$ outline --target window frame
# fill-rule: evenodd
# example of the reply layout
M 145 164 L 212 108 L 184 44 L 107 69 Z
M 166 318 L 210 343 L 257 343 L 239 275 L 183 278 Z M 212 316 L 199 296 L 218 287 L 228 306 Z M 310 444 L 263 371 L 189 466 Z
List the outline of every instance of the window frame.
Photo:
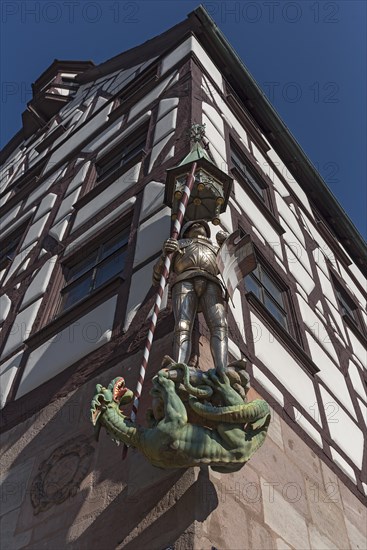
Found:
M 259 251 L 255 245 L 255 250 L 258 266 L 260 265 L 270 279 L 280 291 L 283 297 L 283 306 L 282 308 L 286 315 L 287 328 L 276 318 L 258 296 L 246 286 L 245 280 L 251 273 L 246 276 L 243 280 L 243 286 L 248 303 L 254 306 L 257 310 L 271 325 L 277 329 L 280 334 L 286 336 L 287 339 L 296 345 L 301 352 L 304 360 L 309 363 L 309 358 L 305 351 L 305 345 L 303 340 L 301 326 L 298 321 L 295 307 L 292 300 L 292 292 L 290 287 L 280 274 L 276 272 L 269 263 Z M 313 364 L 310 370 L 314 370 Z
M 331 275 L 334 291 L 340 314 L 347 326 L 355 333 L 357 337 L 362 338 L 366 344 L 366 329 L 359 305 L 352 296 L 348 289 L 343 286 L 333 272 Z M 344 301 L 353 314 L 351 316 L 347 311 L 347 309 L 344 305 Z
M 80 260 L 80 250 L 78 254 L 73 254 L 71 258 L 67 258 L 61 262 L 61 282 L 53 314 L 51 320 L 57 319 L 62 316 L 68 314 L 69 312 L 92 299 L 115 281 L 119 279 L 123 281 L 127 280 L 127 271 L 129 267 L 129 245 L 131 233 L 131 225 L 132 219 L 129 217 L 123 220 L 123 224 L 114 226 L 110 231 L 105 231 L 96 238 L 92 240 L 88 248 L 88 252 L 82 260 Z M 101 267 L 118 254 L 122 250 L 125 254 L 125 260 L 122 268 L 115 273 L 96 287 L 95 281 Z M 67 307 L 63 307 L 64 296 L 67 296 L 67 290 L 76 286 L 78 281 L 84 280 L 91 271 L 92 273 L 91 284 L 87 293 Z M 98 259 L 89 269 L 84 271 L 72 281 L 68 282 L 67 278 L 70 271 L 83 261 L 85 261 L 95 253 L 98 255 Z M 104 245 L 120 235 L 126 234 L 126 240 L 123 245 L 119 247 L 107 256 L 99 258 Z
M 95 186 L 98 186 L 107 182 L 111 182 L 118 178 L 137 162 L 146 155 L 146 146 L 149 127 L 149 120 L 141 125 L 128 135 L 128 136 L 98 159 L 95 163 L 96 177 Z M 145 136 L 144 145 L 137 150 L 138 145 L 133 149 L 133 153 L 129 155 L 129 147 L 133 146 L 137 142 L 142 143 L 143 136 Z M 120 158 L 120 160 L 116 160 L 126 148 L 128 151 L 128 158 L 123 163 L 124 157 Z M 113 162 L 115 160 L 114 164 L 107 170 L 103 171 L 103 168 Z
M 240 183 L 245 183 L 247 188 L 251 189 L 251 192 L 256 194 L 257 198 L 261 200 L 261 202 L 271 210 L 270 206 L 270 202 L 268 194 L 268 187 L 261 176 L 257 174 L 243 149 L 232 139 L 230 139 L 230 151 L 231 171 L 238 175 L 240 178 Z M 243 165 L 249 173 L 247 175 L 246 171 L 233 160 L 233 154 L 234 152 L 241 162 L 243 158 L 242 166 Z M 263 193 L 259 193 L 256 187 L 261 189 Z M 251 183 L 251 178 L 254 180 L 255 184 Z

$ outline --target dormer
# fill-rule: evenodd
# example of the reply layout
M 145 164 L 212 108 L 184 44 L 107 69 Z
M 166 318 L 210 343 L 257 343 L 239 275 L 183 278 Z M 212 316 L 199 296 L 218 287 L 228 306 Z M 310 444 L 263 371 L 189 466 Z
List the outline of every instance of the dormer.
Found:
M 58 113 L 61 108 L 72 98 L 78 86 L 75 80 L 77 76 L 94 66 L 94 63 L 90 61 L 65 61 L 55 60 L 50 66 L 32 85 L 33 98 L 27 105 L 27 109 L 22 114 L 24 140 L 29 137 L 40 128 L 44 127 L 51 118 Z

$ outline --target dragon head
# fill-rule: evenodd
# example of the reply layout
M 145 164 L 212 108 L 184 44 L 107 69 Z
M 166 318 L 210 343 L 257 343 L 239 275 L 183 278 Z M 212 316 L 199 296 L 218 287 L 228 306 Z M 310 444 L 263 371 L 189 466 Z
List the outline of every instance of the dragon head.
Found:
M 125 386 L 125 381 L 123 377 L 117 377 L 111 381 L 107 388 L 103 387 L 100 383 L 96 385 L 96 392 L 91 402 L 91 416 L 92 424 L 96 426 L 101 414 L 105 412 L 109 406 L 113 405 L 118 408 L 120 405 L 124 405 L 132 401 L 134 393 Z

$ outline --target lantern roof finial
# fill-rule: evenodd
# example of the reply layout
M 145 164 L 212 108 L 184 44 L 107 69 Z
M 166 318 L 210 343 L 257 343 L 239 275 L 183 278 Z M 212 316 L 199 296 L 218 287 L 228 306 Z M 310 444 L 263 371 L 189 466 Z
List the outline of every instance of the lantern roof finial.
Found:
M 203 139 L 205 135 L 205 124 L 192 124 L 188 132 L 190 137 L 190 141 L 193 141 L 193 144 L 189 153 L 179 164 L 180 166 L 198 161 L 200 159 L 204 158 L 212 164 L 214 164 L 207 151 L 207 146 L 203 144 Z

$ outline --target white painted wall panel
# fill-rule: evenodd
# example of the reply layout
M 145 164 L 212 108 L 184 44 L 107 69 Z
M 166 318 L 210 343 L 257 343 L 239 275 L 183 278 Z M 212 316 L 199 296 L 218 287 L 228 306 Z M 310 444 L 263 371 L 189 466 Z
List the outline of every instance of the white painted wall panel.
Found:
M 171 216 L 171 208 L 166 207 L 147 220 L 140 226 L 138 230 L 136 247 L 133 267 L 135 267 L 153 255 L 161 250 L 164 241 L 170 236 Z
M 127 201 L 115 208 L 112 212 L 96 223 L 89 229 L 77 238 L 70 244 L 69 244 L 65 250 L 64 257 L 68 254 L 73 251 L 84 242 L 88 240 L 93 234 L 102 229 L 106 225 L 125 212 L 129 211 L 132 207 L 136 201 L 136 197 L 131 197 Z
M 140 216 L 140 219 L 143 219 L 163 205 L 165 186 L 164 184 L 156 181 L 151 181 L 145 186 Z
M 359 303 L 361 308 L 365 310 L 366 308 L 366 299 L 365 297 L 351 278 L 349 274 L 345 268 L 344 270 L 344 267 L 340 265 L 340 273 L 344 283 L 346 283 L 346 284 L 356 299 Z M 365 287 L 367 285 L 364 285 L 364 289 Z
M 22 251 L 35 241 L 38 240 L 42 233 L 48 219 L 49 213 L 48 213 L 31 225 L 27 233 L 21 246 L 21 251 Z
M 323 293 L 327 299 L 331 302 L 336 310 L 339 311 L 339 309 L 337 301 L 335 295 L 334 290 L 330 282 L 329 278 L 325 276 L 324 272 L 318 267 L 317 268 L 318 274 L 321 286 Z
M 202 119 L 204 125 L 205 123 L 205 132 L 206 138 L 208 141 L 211 152 L 214 147 L 220 156 L 220 160 L 216 161 L 217 165 L 221 170 L 226 171 L 227 167 L 226 157 L 227 157 L 225 140 L 222 135 L 217 128 L 207 116 L 203 112 Z
M 322 448 L 323 447 L 322 438 L 320 434 L 310 422 L 295 408 L 293 408 L 297 424 L 300 425 L 307 434 Z
M 276 377 L 280 382 L 295 398 L 313 418 L 318 409 L 316 396 L 312 380 L 297 363 L 284 347 L 267 328 L 258 317 L 251 313 L 251 321 L 255 350 L 255 354 Z M 318 413 L 315 419 L 320 425 L 321 423 Z
M 134 273 L 131 280 L 131 285 L 130 285 L 128 301 L 126 311 L 126 316 L 123 330 L 126 332 L 140 307 L 141 304 L 147 294 L 152 283 L 153 268 L 157 260 L 154 260 Z
M 331 453 L 333 461 L 335 462 L 354 483 L 356 483 L 356 478 L 353 469 L 333 447 L 331 447 Z
M 46 290 L 52 274 L 54 268 L 57 260 L 57 256 L 53 256 L 52 258 L 48 259 L 45 263 L 39 270 L 28 287 L 23 299 L 20 309 L 23 309 L 36 299 L 43 295 Z
M 141 163 L 138 163 L 117 179 L 109 186 L 77 212 L 72 230 L 74 231 L 84 223 L 86 222 L 128 189 L 137 182 L 140 173 Z
M 112 124 L 100 133 L 94 140 L 84 147 L 83 152 L 92 152 L 99 149 L 106 141 L 114 138 L 118 133 L 122 123 L 123 117 L 121 117 Z
M 30 194 L 26 202 L 25 207 L 26 208 L 31 204 L 39 199 L 57 180 L 62 178 L 66 170 L 66 165 L 57 170 L 49 177 L 39 185 L 35 191 Z M 49 162 L 50 169 L 52 166 Z
M 279 236 L 257 207 L 250 197 L 237 181 L 234 181 L 234 190 L 237 202 L 241 205 L 242 209 L 246 212 L 258 230 L 263 236 L 267 243 L 272 247 L 274 251 L 281 260 L 283 259 L 280 240 Z
M 90 162 L 86 162 L 86 163 L 82 165 L 70 183 L 65 194 L 65 196 L 67 196 L 84 182 L 91 164 Z
M 349 362 L 348 372 L 350 379 L 355 390 L 366 402 L 367 400 L 367 393 L 362 381 L 361 376 L 357 367 L 356 367 L 352 361 Z
M 328 426 L 332 437 L 338 445 L 354 463 L 358 468 L 362 469 L 362 462 L 364 446 L 363 437 L 363 433 L 358 427 L 342 409 L 338 407 L 333 398 L 322 386 L 320 386 L 321 396 L 327 412 L 332 411 L 331 415 L 328 418 Z
M 352 346 L 354 355 L 357 357 L 361 364 L 366 370 L 367 368 L 367 351 L 361 342 L 354 334 L 349 328 L 346 328 Z
M 163 75 L 177 63 L 182 59 L 192 50 L 191 43 L 190 39 L 187 39 L 170 53 L 165 57 L 163 58 L 161 66 L 161 74 Z
M 171 138 L 173 134 L 173 131 L 172 133 L 164 138 L 155 145 L 152 149 L 150 157 L 149 170 L 150 172 L 156 162 L 158 157 L 161 153 L 166 144 L 168 143 Z
M 356 415 L 355 411 L 344 376 L 339 369 L 326 354 L 320 345 L 315 340 L 312 336 L 307 333 L 307 339 L 310 349 L 312 358 L 316 365 L 319 367 L 320 371 L 316 376 L 321 379 L 347 409 L 355 419 Z
M 0 410 L 5 406 L 8 395 L 10 391 L 22 357 L 23 353 L 24 352 L 20 352 L 14 356 L 0 366 Z
M 50 158 L 45 171 L 46 172 L 53 166 L 60 161 L 71 152 L 96 131 L 108 120 L 108 116 L 112 108 L 112 104 L 110 103 L 96 115 L 91 118 L 88 122 L 77 131 L 73 135 L 71 139 L 69 139 L 57 148 Z
M 312 217 L 314 217 L 310 204 L 306 195 L 291 173 L 277 154 L 272 148 L 267 153 L 269 157 L 274 163 L 292 190 L 294 194 L 298 197 L 302 204 Z
M 30 260 L 28 257 L 30 253 L 37 243 L 33 242 L 27 249 L 23 250 L 15 257 L 9 270 L 4 281 L 4 284 L 9 280 L 11 276 L 17 273 L 18 275 L 27 268 Z
M 314 289 L 315 285 L 314 281 L 294 254 L 286 243 L 285 247 L 290 271 L 295 278 L 298 283 L 303 289 L 307 296 Z
M 154 135 L 154 145 L 167 135 L 172 133 L 176 128 L 177 112 L 177 108 L 170 111 L 156 123 Z
M 150 92 L 147 94 L 139 101 L 134 105 L 130 111 L 128 118 L 128 122 L 132 119 L 142 111 L 146 109 L 155 99 L 159 97 L 164 90 L 170 85 L 174 83 L 178 75 L 177 71 L 172 77 L 172 75 L 161 82 Z
M 53 193 L 50 193 L 44 197 L 41 202 L 39 206 L 35 216 L 34 221 L 36 221 L 51 210 L 56 201 L 57 197 L 57 195 Z
M 303 234 L 297 219 L 291 210 L 289 205 L 280 197 L 278 193 L 275 193 L 276 201 L 277 206 L 279 213 L 291 230 L 296 236 L 299 242 L 301 242 L 303 247 L 305 247 L 305 242 Z
M 123 140 L 138 128 L 149 121 L 151 115 L 151 111 L 148 111 L 145 113 L 134 122 L 128 126 L 125 130 L 121 132 L 114 138 L 109 140 L 109 142 L 103 147 L 101 149 L 98 153 L 96 158 L 98 160 L 105 155 L 115 147 L 119 145 Z
M 73 205 L 75 204 L 79 197 L 81 191 L 81 187 L 78 187 L 71 193 L 66 197 L 65 197 L 60 205 L 60 206 L 54 221 L 57 223 L 62 219 L 68 214 L 73 212 Z
M 159 120 L 170 111 L 178 106 L 179 100 L 177 97 L 173 97 L 169 98 L 165 98 L 160 101 L 158 111 L 157 120 Z
M 51 227 L 49 231 L 49 235 L 50 235 L 56 239 L 57 241 L 61 242 L 64 236 L 70 220 L 72 214 L 68 214 L 65 218 L 61 219 L 58 223 Z
M 319 318 L 304 300 L 304 299 L 297 294 L 298 301 L 300 308 L 302 318 L 304 322 L 310 330 L 319 343 L 331 356 L 338 365 L 339 361 L 338 355 L 332 343 L 324 325 L 320 318 Z
M 256 365 L 253 365 L 253 373 L 254 377 L 269 394 L 279 403 L 284 407 L 284 399 L 283 395 L 280 390 L 276 387 Z
M 21 225 L 28 219 L 29 219 L 36 209 L 36 207 L 31 208 L 33 209 L 27 210 L 29 211 L 25 214 L 19 217 L 15 221 L 14 219 L 11 225 L 10 225 L 5 229 L 1 229 L 1 237 L 2 239 L 11 234 L 15 229 Z
M 292 251 L 294 256 L 296 256 L 298 260 L 302 265 L 311 277 L 313 277 L 311 266 L 306 249 L 291 230 L 285 221 L 281 218 L 281 223 L 282 227 L 286 230 L 283 237 L 286 242 L 288 246 Z M 288 258 L 289 262 L 292 258 Z
M 4 294 L 0 296 L 0 322 L 2 323 L 6 319 L 11 307 L 11 301 L 9 297 L 5 294 Z
M 40 299 L 17 315 L 13 324 L 2 354 L 2 358 L 4 358 L 13 352 L 22 345 L 25 339 L 29 337 L 35 319 L 42 300 Z
M 8 212 L 1 217 L 0 220 L 0 225 L 1 231 L 10 223 L 15 219 L 21 207 L 22 203 L 19 203 L 13 208 Z
M 16 397 L 17 399 L 55 376 L 74 363 L 100 347 L 111 339 L 112 329 L 116 306 L 117 295 L 109 299 L 67 327 L 30 354 Z

